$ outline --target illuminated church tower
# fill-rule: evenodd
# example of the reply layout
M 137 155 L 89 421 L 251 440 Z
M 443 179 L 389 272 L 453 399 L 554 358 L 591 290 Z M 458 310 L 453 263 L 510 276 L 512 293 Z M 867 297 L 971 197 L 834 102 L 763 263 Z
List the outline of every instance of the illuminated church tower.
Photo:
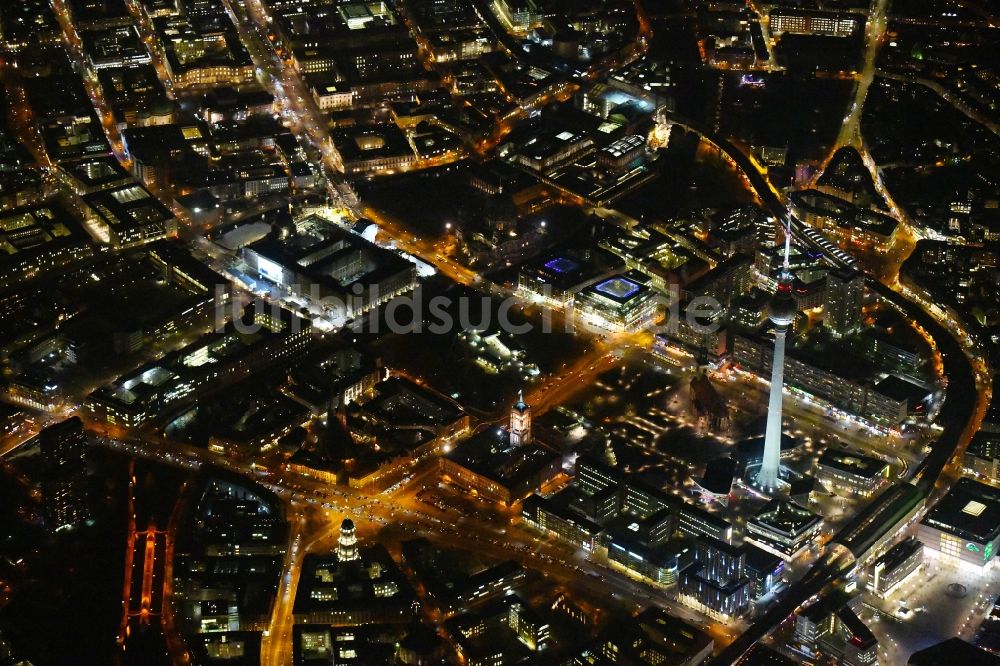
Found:
M 530 442 L 531 438 L 531 416 L 530 407 L 524 402 L 523 391 L 519 391 L 518 401 L 513 405 L 511 410 L 509 431 L 511 445 L 518 446 Z
M 789 268 L 790 238 L 790 223 L 785 230 L 784 264 L 778 280 L 778 287 L 768 306 L 768 315 L 775 328 L 775 340 L 762 465 L 756 479 L 757 484 L 760 488 L 771 491 L 777 489 L 779 484 L 780 454 L 782 433 L 783 377 L 786 335 L 797 313 L 797 306 L 792 290 L 792 276 Z
M 338 540 L 337 557 L 342 562 L 352 561 L 359 559 L 359 555 L 354 523 L 350 518 L 346 518 L 342 523 Z

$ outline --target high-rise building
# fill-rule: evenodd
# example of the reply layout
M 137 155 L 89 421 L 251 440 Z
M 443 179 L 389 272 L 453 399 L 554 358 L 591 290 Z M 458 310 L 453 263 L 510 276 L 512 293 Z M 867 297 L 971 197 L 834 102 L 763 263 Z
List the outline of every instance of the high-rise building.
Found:
M 778 283 L 777 291 L 769 304 L 769 317 L 774 326 L 775 339 L 765 438 L 764 454 L 762 464 L 756 480 L 758 486 L 767 490 L 777 489 L 779 482 L 783 391 L 785 344 L 786 334 L 797 313 L 797 306 L 792 290 L 792 277 L 789 267 L 790 241 L 790 230 L 786 229 L 785 238 L 784 265 Z
M 523 396 L 523 391 L 519 391 L 518 399 L 512 408 L 510 416 L 510 445 L 517 446 L 531 442 L 531 413 L 530 406 L 525 403 Z
M 743 546 L 745 553 L 745 564 L 744 571 L 751 582 L 750 589 L 752 599 L 757 600 L 770 593 L 779 582 L 784 571 L 785 565 L 783 558 L 746 542 Z
M 679 579 L 678 600 L 715 618 L 725 620 L 741 615 L 748 609 L 751 599 L 750 592 L 751 582 L 745 572 L 745 549 L 704 535 L 698 535 L 695 545 L 695 561 L 682 571 Z
M 703 565 L 702 572 L 703 576 L 709 579 L 723 581 L 742 578 L 744 575 L 746 552 L 744 548 L 732 545 L 714 538 L 704 535 L 699 535 L 695 540 L 695 560 Z
M 59 529 L 74 526 L 90 517 L 87 505 L 85 456 L 86 438 L 83 431 L 83 423 L 77 416 L 43 429 L 39 435 L 39 449 L 46 468 L 42 486 L 47 513 L 53 529 Z
M 865 279 L 863 273 L 850 269 L 843 269 L 828 273 L 824 298 L 824 325 L 838 337 L 848 336 L 859 332 L 862 327 L 862 313 Z

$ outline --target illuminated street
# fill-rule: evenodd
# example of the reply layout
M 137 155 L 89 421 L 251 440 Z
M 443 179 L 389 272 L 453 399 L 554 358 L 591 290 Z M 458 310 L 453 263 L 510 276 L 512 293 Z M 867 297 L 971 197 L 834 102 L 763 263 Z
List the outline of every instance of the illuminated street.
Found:
M 0 10 L 0 444 L 3 544 L 0 548 L 0 664 L 315 666 L 319 664 L 713 664 L 975 665 L 1000 662 L 1000 408 L 993 387 L 1000 356 L 999 72 L 992 7 L 966 0 L 704 3 L 669 0 L 391 0 L 384 2 L 247 0 L 25 0 Z

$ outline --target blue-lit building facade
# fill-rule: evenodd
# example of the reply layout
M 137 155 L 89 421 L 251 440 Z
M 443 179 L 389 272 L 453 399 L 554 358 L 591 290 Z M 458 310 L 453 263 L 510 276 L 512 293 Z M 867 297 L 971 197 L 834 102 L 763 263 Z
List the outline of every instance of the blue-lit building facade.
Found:
M 657 310 L 654 292 L 647 286 L 624 276 L 617 276 L 599 282 L 580 291 L 574 299 L 574 305 L 581 320 L 587 324 L 599 328 L 618 332 L 635 331 L 644 327 L 654 320 Z

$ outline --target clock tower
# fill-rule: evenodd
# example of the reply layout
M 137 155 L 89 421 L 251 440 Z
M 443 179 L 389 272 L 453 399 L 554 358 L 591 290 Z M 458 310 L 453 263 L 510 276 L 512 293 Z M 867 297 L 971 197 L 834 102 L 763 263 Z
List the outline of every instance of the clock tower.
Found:
M 524 402 L 523 395 L 523 391 L 519 391 L 518 401 L 513 405 L 511 410 L 509 431 L 511 444 L 518 447 L 531 441 L 531 414 L 530 407 Z

